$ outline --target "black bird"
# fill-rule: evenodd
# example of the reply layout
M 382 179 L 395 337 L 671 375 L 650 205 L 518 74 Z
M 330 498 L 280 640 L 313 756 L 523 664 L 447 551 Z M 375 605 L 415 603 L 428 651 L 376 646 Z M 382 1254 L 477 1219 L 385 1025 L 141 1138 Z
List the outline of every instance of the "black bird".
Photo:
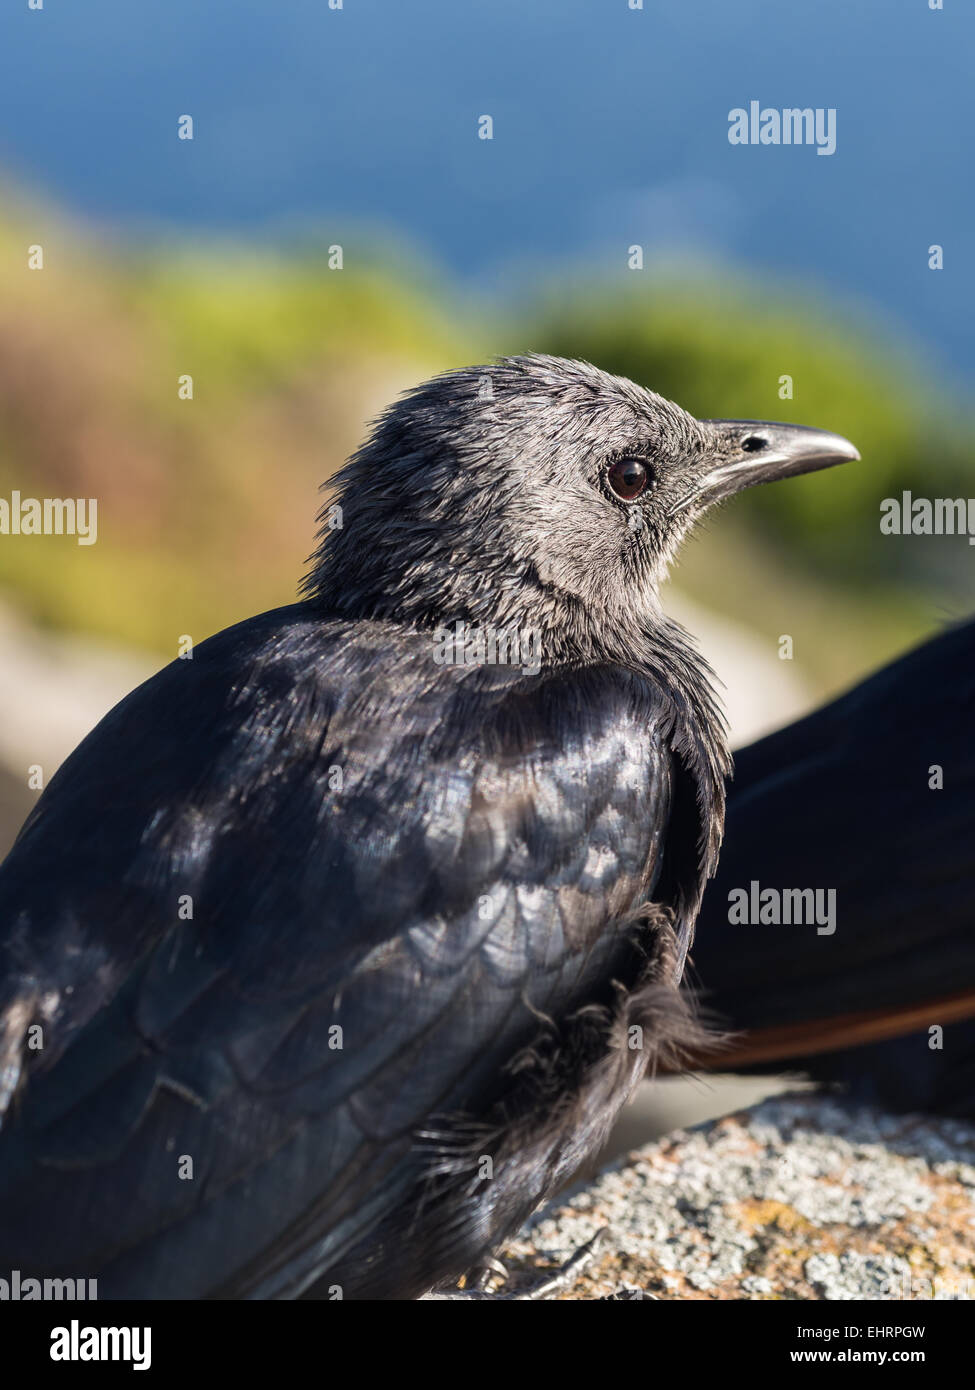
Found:
M 0 1138 L 0 1265 L 28 1274 L 98 1276 L 100 1297 L 412 1297 L 476 1265 L 597 1147 L 647 1066 L 700 1037 L 677 985 L 704 884 L 717 861 L 728 755 L 706 668 L 683 631 L 661 614 L 657 588 L 682 537 L 706 508 L 745 487 L 858 457 L 842 437 L 790 425 L 696 420 L 669 401 L 585 364 L 535 356 L 447 374 L 393 405 L 340 475 L 302 601 L 217 634 L 132 693 L 106 717 L 52 779 L 0 872 L 0 1034 L 7 1115 Z
M 821 1080 L 843 1083 L 856 1097 L 899 1110 L 924 1110 L 975 1117 L 975 620 L 944 631 L 825 707 L 735 755 L 735 780 L 728 798 L 727 831 L 718 874 L 705 895 L 693 961 L 709 1005 L 740 1037 L 710 1059 L 720 1070 L 802 1070 Z M 766 888 L 835 889 L 835 931 L 820 934 L 815 925 L 731 924 L 728 897 L 753 881 Z

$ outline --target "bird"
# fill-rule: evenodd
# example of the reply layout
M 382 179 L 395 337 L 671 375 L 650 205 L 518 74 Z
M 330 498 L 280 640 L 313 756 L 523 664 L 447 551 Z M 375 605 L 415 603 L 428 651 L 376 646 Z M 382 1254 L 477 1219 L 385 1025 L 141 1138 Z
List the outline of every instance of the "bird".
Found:
M 659 588 L 684 536 L 709 508 L 745 488 L 859 458 L 850 441 L 828 431 L 761 421 L 701 420 L 651 391 L 585 363 L 533 353 L 444 373 L 392 404 L 334 480 L 299 600 L 217 633 L 135 690 L 108 714 L 50 780 L 0 870 L 0 1264 L 41 1275 L 84 1270 L 105 1298 L 413 1299 L 477 1269 L 598 1146 L 646 1070 L 701 1043 L 702 1029 L 679 983 L 703 889 L 717 862 L 730 757 L 709 671 L 690 638 L 660 607 Z
M 721 863 L 702 905 L 694 962 L 700 998 L 731 1038 L 703 1064 L 723 1070 L 800 1071 L 885 1109 L 975 1118 L 975 758 L 971 732 L 975 718 L 975 619 L 952 624 L 824 707 L 736 753 Z M 835 931 L 822 933 L 812 926 L 729 922 L 729 897 L 751 884 L 835 890 Z

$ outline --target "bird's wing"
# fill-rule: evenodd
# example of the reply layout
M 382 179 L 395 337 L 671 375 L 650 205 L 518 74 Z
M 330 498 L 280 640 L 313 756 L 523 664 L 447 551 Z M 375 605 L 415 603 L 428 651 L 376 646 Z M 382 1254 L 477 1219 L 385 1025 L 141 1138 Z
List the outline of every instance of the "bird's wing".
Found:
M 695 805 L 696 791 L 671 751 L 674 716 L 656 687 L 616 671 L 530 682 L 499 668 L 460 672 L 435 667 L 426 641 L 377 625 L 327 629 L 300 608 L 263 616 L 213 639 L 136 691 L 102 723 L 53 780 L 0 873 L 1 991 L 10 1042 L 41 1030 L 8 1064 L 26 1071 L 0 1134 L 0 1264 L 41 1273 L 97 1273 L 104 1293 L 184 1297 L 229 1290 L 295 1291 L 293 1273 L 326 1268 L 404 1195 L 417 1128 L 432 1116 L 493 1102 L 505 1064 L 538 1034 L 539 1023 L 603 996 L 613 975 L 633 966 L 628 927 L 648 897 L 692 901 L 699 890 L 697 854 L 666 845 L 670 809 Z
M 801 1066 L 826 1076 L 875 1073 L 878 1093 L 922 1109 L 943 1094 L 956 1109 L 963 1101 L 947 1072 L 955 1064 L 975 1106 L 970 1018 L 975 1014 L 975 925 L 972 917 L 975 857 L 975 621 L 945 632 L 874 675 L 846 696 L 736 755 L 736 777 L 728 802 L 727 834 L 718 875 L 705 896 L 694 954 L 695 970 L 714 1009 L 740 1034 L 737 1042 L 711 1059 L 719 1068 Z M 729 894 L 754 882 L 762 888 L 811 890 L 835 894 L 833 922 L 794 924 L 729 923 Z M 856 1063 L 845 1050 L 923 1027 L 910 1045 L 866 1049 Z M 962 1044 L 929 1049 L 927 1027 L 950 1026 Z M 842 1049 L 845 1057 L 835 1065 L 813 1059 Z M 904 1080 L 897 1088 L 885 1077 L 899 1072 Z M 911 1067 L 904 1061 L 912 1047 L 917 1055 Z

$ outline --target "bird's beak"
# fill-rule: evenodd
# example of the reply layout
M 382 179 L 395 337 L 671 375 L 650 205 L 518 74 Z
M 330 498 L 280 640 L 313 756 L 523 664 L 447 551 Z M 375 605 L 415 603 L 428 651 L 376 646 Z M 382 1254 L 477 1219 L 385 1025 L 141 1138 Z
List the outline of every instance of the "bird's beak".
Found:
M 819 470 L 845 462 L 859 460 L 861 454 L 845 437 L 827 431 L 797 425 L 747 420 L 708 420 L 700 422 L 716 435 L 718 440 L 717 457 L 713 466 L 694 488 L 673 510 L 679 510 L 686 505 L 707 506 L 731 496 L 747 487 Z

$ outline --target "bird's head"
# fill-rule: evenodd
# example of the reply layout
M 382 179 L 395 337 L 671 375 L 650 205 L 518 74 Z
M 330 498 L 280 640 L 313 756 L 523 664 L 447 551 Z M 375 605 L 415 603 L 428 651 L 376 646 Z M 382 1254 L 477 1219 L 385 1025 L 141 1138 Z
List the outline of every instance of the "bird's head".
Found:
M 543 630 L 553 660 L 580 649 L 598 652 L 606 634 L 644 629 L 659 617 L 658 588 L 683 537 L 708 508 L 747 487 L 859 458 L 850 442 L 826 431 L 755 421 L 698 420 L 668 399 L 582 362 L 532 355 L 447 373 L 416 388 L 384 413 L 366 444 L 335 478 L 337 493 L 323 510 L 321 540 L 305 590 L 337 612 L 358 616 L 393 617 L 428 627 L 462 621 L 499 627 L 531 623 Z

